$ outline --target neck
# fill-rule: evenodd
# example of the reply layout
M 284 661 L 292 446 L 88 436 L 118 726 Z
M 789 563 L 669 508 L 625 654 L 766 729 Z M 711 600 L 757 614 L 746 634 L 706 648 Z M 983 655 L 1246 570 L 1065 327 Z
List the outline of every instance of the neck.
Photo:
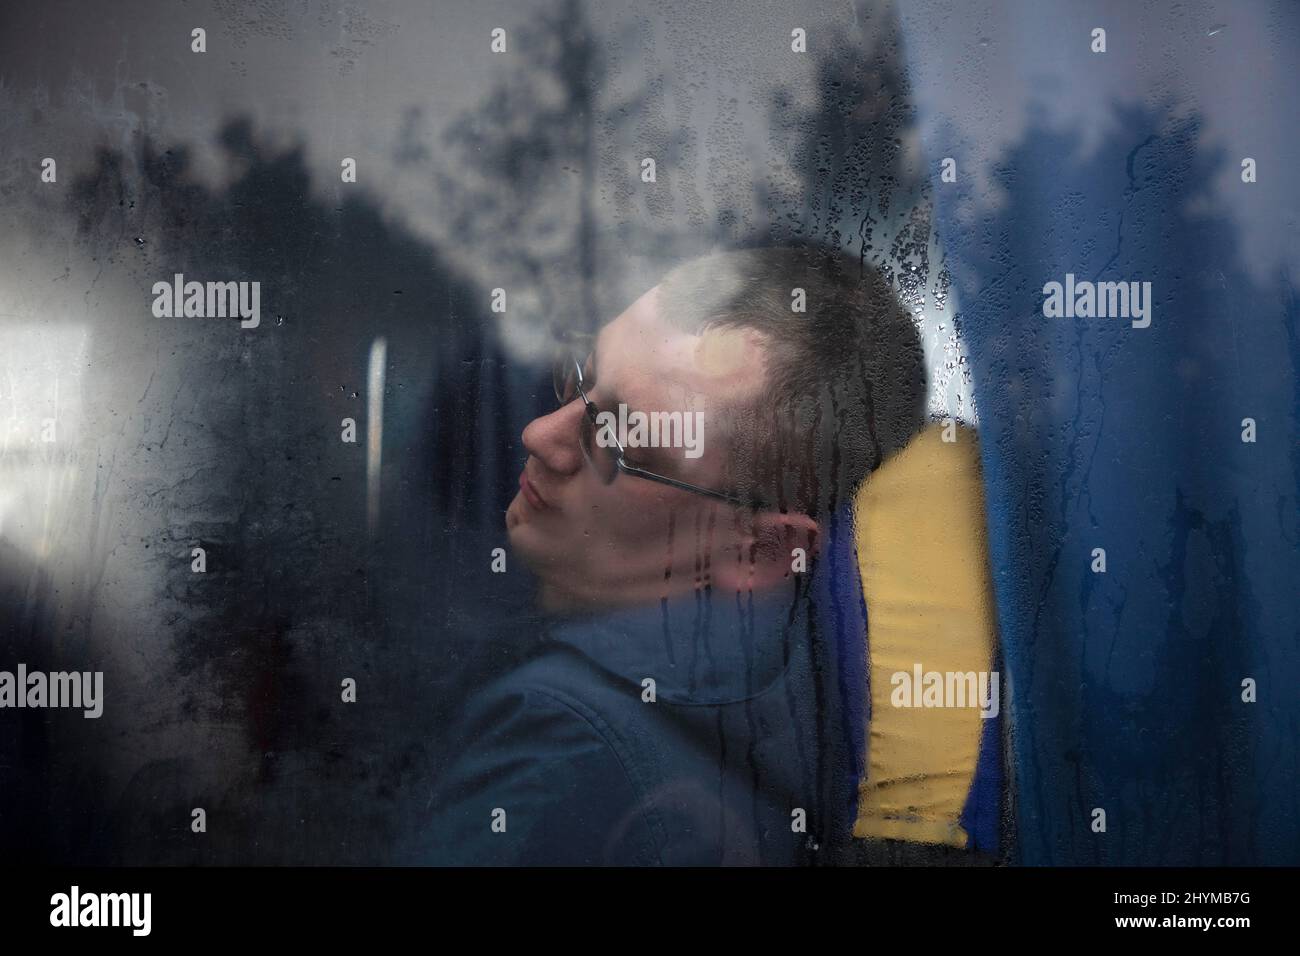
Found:
M 545 612 L 558 618 L 581 617 L 646 607 L 658 607 L 689 602 L 703 598 L 715 602 L 723 598 L 733 599 L 738 596 L 743 601 L 752 596 L 754 602 L 793 603 L 800 595 L 799 579 L 792 577 L 767 587 L 695 585 L 692 581 L 676 587 L 653 586 L 639 589 L 617 588 L 605 590 L 598 595 L 588 596 L 564 591 L 551 584 L 541 584 L 538 593 L 538 603 Z M 670 582 L 656 582 L 661 586 Z

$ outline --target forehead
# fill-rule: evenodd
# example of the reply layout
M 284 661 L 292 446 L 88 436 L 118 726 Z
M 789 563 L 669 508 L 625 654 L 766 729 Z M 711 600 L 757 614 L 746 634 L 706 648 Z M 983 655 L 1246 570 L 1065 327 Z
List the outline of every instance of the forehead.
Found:
M 679 329 L 660 313 L 659 285 L 649 290 L 601 330 L 597 342 L 598 384 L 618 392 L 620 399 L 630 404 L 653 405 L 657 396 L 664 400 L 685 395 L 720 404 L 746 400 L 755 395 L 762 385 L 765 353 L 763 339 L 757 332 L 741 329 L 709 329 L 699 335 Z

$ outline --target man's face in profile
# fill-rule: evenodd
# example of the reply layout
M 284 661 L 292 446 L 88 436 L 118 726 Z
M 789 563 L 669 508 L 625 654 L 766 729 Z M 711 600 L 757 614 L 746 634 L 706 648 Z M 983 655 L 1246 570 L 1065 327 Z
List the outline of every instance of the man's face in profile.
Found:
M 645 603 L 707 583 L 744 579 L 753 541 L 753 520 L 725 502 L 620 472 L 608 484 L 587 460 L 579 442 L 585 403 L 579 398 L 528 424 L 522 435 L 528 457 L 520 477 L 520 490 L 507 510 L 506 523 L 512 547 L 540 577 L 542 605 L 552 610 Z M 657 285 L 601 330 L 595 343 L 594 380 L 586 383 L 587 397 L 603 412 L 618 414 L 620 402 L 631 412 L 695 414 L 702 427 L 691 455 L 682 447 L 630 447 L 624 442 L 628 464 L 705 488 L 726 491 L 728 410 L 754 401 L 761 393 L 764 376 L 764 341 L 753 331 L 715 328 L 697 335 L 678 329 L 660 315 Z

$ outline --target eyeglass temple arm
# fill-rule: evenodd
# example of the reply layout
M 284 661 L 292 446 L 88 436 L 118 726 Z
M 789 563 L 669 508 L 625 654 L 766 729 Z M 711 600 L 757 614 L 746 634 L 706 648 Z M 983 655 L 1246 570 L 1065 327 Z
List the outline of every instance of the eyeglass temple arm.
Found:
M 617 464 L 620 470 L 636 476 L 658 482 L 684 490 L 708 496 L 740 506 L 745 506 L 748 502 L 738 497 L 714 490 L 701 487 L 686 482 L 649 472 L 629 464 L 620 456 L 617 460 Z

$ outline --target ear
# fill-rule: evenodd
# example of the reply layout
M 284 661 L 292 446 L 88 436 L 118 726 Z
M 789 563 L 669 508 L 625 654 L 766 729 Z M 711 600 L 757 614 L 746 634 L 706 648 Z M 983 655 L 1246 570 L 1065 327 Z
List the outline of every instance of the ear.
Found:
M 748 528 L 739 536 L 736 561 L 725 563 L 724 568 L 715 568 L 714 573 L 723 587 L 744 591 L 766 589 L 788 580 L 796 574 L 796 566 L 802 566 L 817 553 L 821 538 L 819 522 L 806 514 L 763 511 L 755 514 Z M 800 561 L 795 549 L 802 549 L 804 561 Z

